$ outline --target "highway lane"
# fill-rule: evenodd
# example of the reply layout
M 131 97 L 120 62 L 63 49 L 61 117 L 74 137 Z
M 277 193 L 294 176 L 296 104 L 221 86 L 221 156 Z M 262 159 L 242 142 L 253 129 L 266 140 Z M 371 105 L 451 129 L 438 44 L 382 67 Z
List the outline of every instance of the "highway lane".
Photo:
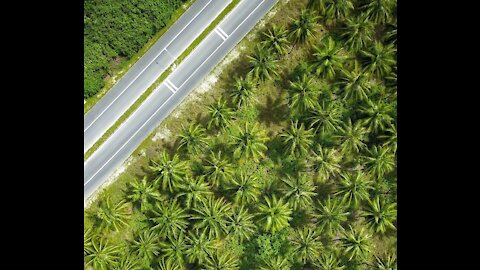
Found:
M 224 9 L 232 0 L 197 0 L 162 36 L 147 52 L 142 58 L 138 60 L 96 105 L 90 109 L 84 117 L 84 153 L 122 116 L 135 101 L 183 52 L 213 21 Z
M 230 12 L 218 26 L 218 30 L 211 32 L 199 45 L 177 68 L 118 129 L 93 155 L 84 163 L 84 201 L 125 161 L 138 146 L 185 97 L 191 92 L 226 55 L 254 26 L 278 0 L 243 0 Z

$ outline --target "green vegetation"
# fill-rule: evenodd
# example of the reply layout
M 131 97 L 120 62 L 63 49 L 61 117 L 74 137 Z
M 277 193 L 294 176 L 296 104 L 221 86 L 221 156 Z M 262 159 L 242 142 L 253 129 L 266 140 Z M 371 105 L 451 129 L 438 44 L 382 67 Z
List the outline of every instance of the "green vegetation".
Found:
M 100 269 L 123 269 L 129 263 L 133 269 L 396 269 L 396 47 L 396 2 L 385 0 L 338 1 L 293 0 L 277 5 L 277 12 L 253 39 L 243 41 L 240 57 L 225 68 L 205 101 L 196 101 L 185 116 L 164 122 L 177 137 L 156 142 L 147 141 L 138 148 L 146 151 L 144 155 L 134 154 L 138 159 L 127 174 L 109 187 L 85 213 L 84 249 L 85 265 Z M 372 24 L 373 33 L 363 30 L 351 32 L 351 22 Z
M 97 93 L 105 84 L 104 78 L 108 75 L 112 75 L 113 70 L 120 60 L 124 61 L 131 58 L 158 32 L 167 25 L 172 15 L 180 6 L 186 0 L 153 1 L 155 0 L 134 0 L 130 1 L 114 0 L 86 0 L 84 6 L 84 97 L 87 98 Z

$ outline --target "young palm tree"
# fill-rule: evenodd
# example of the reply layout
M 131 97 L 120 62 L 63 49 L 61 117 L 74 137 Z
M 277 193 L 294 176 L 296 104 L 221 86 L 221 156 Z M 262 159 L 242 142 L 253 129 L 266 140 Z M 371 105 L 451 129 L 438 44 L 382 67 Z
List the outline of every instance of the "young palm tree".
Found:
M 373 23 L 367 17 L 363 16 L 358 16 L 353 18 L 346 18 L 346 24 L 341 35 L 344 39 L 346 47 L 351 51 L 356 52 L 362 49 L 367 47 L 370 42 L 372 42 L 373 38 L 375 32 Z
M 369 192 L 372 188 L 372 184 L 369 178 L 366 177 L 361 171 L 353 175 L 351 174 L 341 174 L 341 178 L 339 182 L 338 190 L 335 195 L 343 196 L 343 200 L 345 200 L 348 205 L 354 208 L 358 207 L 360 202 L 369 198 Z
M 223 101 L 221 97 L 217 100 L 217 102 L 207 107 L 208 113 L 209 111 L 210 120 L 207 126 L 208 129 L 211 129 L 213 127 L 218 128 L 222 128 L 220 129 L 225 130 L 231 122 L 234 113 L 231 108 L 229 108 L 226 101 Z
M 239 258 L 229 250 L 225 250 L 221 251 L 218 248 L 217 251 L 207 258 L 206 262 L 204 266 L 206 270 L 237 270 L 239 266 Z
M 99 241 L 95 240 L 92 243 L 92 247 L 89 254 L 84 257 L 86 266 L 90 266 L 97 270 L 109 270 L 114 266 L 120 252 L 120 247 L 116 245 L 110 243 L 106 240 L 104 238 L 100 238 Z
M 287 90 L 289 94 L 289 105 L 293 112 L 300 114 L 313 109 L 317 106 L 318 102 L 317 100 L 319 92 L 318 88 L 314 85 L 313 79 L 306 74 L 302 74 L 304 75 L 294 81 L 290 81 Z
M 260 184 L 257 178 L 253 175 L 247 175 L 242 169 L 235 177 L 231 179 L 231 185 L 226 189 L 233 191 L 235 195 L 234 200 L 236 204 L 244 205 L 256 202 L 261 192 Z
M 340 173 L 341 169 L 341 165 L 340 164 L 343 158 L 340 152 L 335 149 L 331 148 L 323 147 L 320 145 L 318 145 L 316 151 L 312 151 L 309 157 L 309 163 L 311 164 L 311 168 L 318 174 L 321 181 L 324 181 L 330 179 L 330 177 L 334 176 Z
M 166 262 L 181 269 L 185 269 L 185 260 L 184 256 L 188 247 L 188 243 L 184 233 L 182 232 L 175 236 L 168 235 L 168 241 L 164 242 L 160 242 L 160 247 L 163 254 L 162 258 L 166 259 Z
M 377 134 L 391 124 L 394 119 L 390 114 L 393 109 L 390 103 L 382 101 L 374 102 L 368 99 L 367 106 L 360 107 L 360 112 L 366 116 L 366 118 L 362 119 L 364 125 L 368 127 L 369 131 Z
M 84 256 L 90 253 L 91 251 L 92 245 L 92 241 L 94 237 L 93 232 L 91 228 L 88 228 L 84 227 Z
M 237 128 L 237 135 L 231 135 L 232 140 L 232 144 L 235 149 L 234 152 L 234 157 L 239 158 L 244 158 L 248 159 L 251 158 L 258 163 L 260 157 L 264 158 L 264 153 L 267 149 L 265 142 L 267 141 L 267 137 L 264 134 L 264 132 L 258 129 L 256 124 L 252 126 L 249 126 L 248 123 L 245 123 L 244 128 Z
M 186 231 L 185 230 L 188 224 L 187 218 L 190 216 L 186 213 L 186 209 L 179 205 L 176 199 L 173 200 L 157 203 L 155 209 L 152 211 L 153 217 L 149 219 L 155 224 L 152 228 L 157 231 L 159 235 L 164 237 L 173 235 L 174 236 Z
M 168 154 L 164 149 L 158 161 L 150 160 L 152 165 L 148 167 L 153 171 L 156 177 L 154 181 L 155 181 L 158 186 L 161 186 L 164 191 L 168 191 L 172 192 L 178 189 L 181 185 L 182 180 L 186 173 L 186 163 L 179 160 L 179 156 L 175 154 L 171 160 Z
M 346 230 L 342 236 L 341 241 L 349 261 L 353 259 L 356 260 L 361 259 L 366 260 L 368 257 L 372 249 L 371 236 L 365 232 L 363 227 L 359 230 L 354 230 L 350 225 L 350 230 Z
M 360 121 L 357 121 L 353 126 L 351 119 L 348 119 L 348 122 L 344 126 L 339 128 L 339 135 L 335 136 L 341 140 L 341 150 L 344 155 L 350 153 L 358 153 L 362 149 L 366 147 L 365 143 L 368 139 L 367 134 L 367 129 L 365 129 Z
M 356 60 L 354 63 L 354 67 L 351 71 L 345 70 L 342 71 L 342 75 L 339 79 L 338 84 L 342 89 L 344 93 L 344 100 L 348 100 L 354 102 L 365 100 L 367 100 L 369 95 L 371 91 L 370 80 L 370 74 L 366 72 L 361 69 L 361 65 Z
M 165 258 L 161 258 L 160 260 L 159 258 L 159 270 L 184 270 L 183 266 L 178 264 L 177 262 L 170 260 L 166 260 Z M 152 269 L 147 269 L 150 270 Z
M 159 244 L 159 237 L 155 231 L 151 229 L 144 230 L 137 235 L 132 244 L 132 248 L 137 257 L 137 258 L 141 258 L 145 265 L 149 265 L 152 260 L 158 256 L 160 247 Z
M 257 45 L 253 56 L 248 55 L 249 62 L 251 66 L 251 70 L 248 74 L 253 74 L 254 78 L 264 81 L 267 79 L 271 80 L 275 76 L 279 76 L 277 71 L 278 67 L 278 60 L 275 58 L 270 49 L 267 49 L 264 45 L 258 44 Z
M 325 16 L 326 18 L 331 20 L 342 21 L 348 18 L 351 14 L 354 9 L 353 1 L 349 0 L 326 0 L 325 3 Z
M 369 155 L 365 157 L 366 161 L 365 165 L 368 172 L 375 177 L 380 178 L 387 174 L 391 172 L 395 169 L 395 156 L 390 150 L 388 146 L 384 147 L 377 147 L 375 144 L 372 149 L 368 151 Z
M 334 236 L 343 230 L 342 223 L 346 222 L 349 214 L 351 214 L 347 211 L 343 200 L 336 198 L 332 198 L 330 196 L 323 202 L 319 202 L 314 215 L 316 219 L 316 225 L 319 229 L 320 232 L 325 233 L 329 236 Z
M 375 270 L 397 270 L 397 266 L 396 255 L 394 254 L 385 254 L 383 257 L 379 257 L 375 255 L 374 256 L 376 260 L 376 263 L 374 264 L 372 269 Z
M 331 252 L 327 253 L 322 253 L 320 257 L 318 259 L 314 264 L 320 270 L 343 270 L 346 268 L 345 267 L 341 261 L 340 259 Z
M 271 29 L 268 30 L 268 32 L 264 32 L 263 35 L 265 39 L 262 43 L 268 48 L 269 48 L 279 55 L 283 55 L 287 52 L 287 48 L 289 45 L 288 35 L 288 31 L 283 27 L 278 27 L 277 25 L 273 24 Z
M 386 75 L 391 74 L 392 68 L 396 63 L 395 56 L 396 49 L 393 44 L 389 44 L 384 46 L 382 42 L 377 41 L 367 50 L 361 50 L 360 52 L 363 57 L 363 62 L 366 70 L 379 78 L 382 78 Z
M 397 131 L 396 126 L 392 124 L 390 127 L 385 130 L 387 133 L 388 134 L 381 135 L 380 134 L 379 139 L 384 139 L 385 141 L 383 144 L 383 146 L 387 146 L 394 152 L 392 153 L 396 153 L 397 149 Z
M 99 225 L 98 227 L 100 231 L 108 231 L 112 230 L 118 231 L 123 225 L 127 225 L 127 221 L 130 217 L 130 212 L 128 208 L 128 204 L 122 200 L 115 204 L 112 204 L 110 197 L 108 197 L 101 201 L 99 206 L 93 214 L 91 214 L 93 218 Z
M 127 256 L 121 256 L 118 262 L 116 263 L 114 268 L 112 269 L 115 270 L 141 270 L 140 260 L 139 259 L 135 257 L 130 255 L 125 255 Z
M 204 180 L 204 176 L 197 177 L 186 177 L 184 183 L 181 188 L 179 192 L 176 196 L 176 198 L 184 198 L 185 204 L 188 209 L 191 209 L 192 207 L 196 207 L 201 203 L 207 201 L 207 199 L 213 195 L 213 193 L 210 189 L 210 187 Z
M 284 228 L 289 226 L 289 222 L 292 218 L 292 211 L 287 202 L 283 203 L 283 198 L 277 199 L 275 195 L 271 198 L 264 196 L 265 203 L 260 203 L 258 207 L 258 215 L 260 218 L 259 220 L 263 226 L 264 230 L 273 233 L 281 230 Z
M 206 161 L 205 170 L 205 174 L 210 182 L 213 186 L 217 187 L 222 184 L 229 180 L 233 175 L 233 166 L 226 158 L 222 157 L 221 150 L 216 154 L 212 151 L 210 155 Z
M 134 181 L 126 183 L 129 187 L 126 198 L 132 202 L 135 205 L 139 206 L 141 212 L 144 213 L 148 210 L 152 209 L 153 205 L 158 201 L 162 200 L 161 196 L 154 184 L 147 183 L 147 176 L 144 176 L 142 180 L 135 178 Z
M 249 213 L 243 206 L 242 206 L 234 211 L 233 215 L 229 217 L 228 232 L 228 236 L 235 237 L 241 244 L 245 240 L 249 240 L 255 232 L 256 232 L 257 228 L 253 221 L 254 216 Z
M 385 43 L 392 43 L 396 45 L 397 43 L 397 26 L 396 22 L 394 23 L 388 23 L 386 26 L 386 30 L 384 35 L 383 40 Z
M 188 128 L 183 127 L 183 132 L 179 135 L 180 139 L 179 149 L 182 148 L 186 148 L 188 153 L 194 155 L 198 155 L 202 153 L 204 149 L 208 146 L 206 139 L 206 129 L 199 124 L 195 124 L 191 123 Z
M 298 19 L 293 19 L 290 29 L 289 36 L 292 41 L 294 45 L 299 42 L 304 43 L 309 43 L 315 36 L 316 32 L 316 28 L 318 25 L 317 20 L 318 22 L 319 17 L 314 14 L 311 10 L 307 9 L 302 9 Z
M 396 228 L 393 223 L 396 219 L 397 213 L 396 207 L 396 203 L 390 203 L 383 199 L 378 196 L 372 201 L 370 199 L 368 205 L 365 209 L 362 214 L 368 227 L 374 232 L 384 234 L 388 228 L 395 230 Z
M 317 104 L 311 111 L 311 115 L 308 119 L 311 127 L 315 127 L 315 132 L 328 133 L 336 131 L 342 122 L 343 114 L 343 105 L 340 101 L 336 100 L 328 101 L 322 100 L 322 102 Z
M 230 97 L 232 98 L 232 102 L 239 108 L 240 108 L 251 103 L 253 96 L 257 88 L 256 84 L 252 78 L 252 73 L 248 73 L 244 79 L 243 77 L 235 78 L 231 92 Z M 267 59 L 262 58 L 262 61 Z M 261 63 L 256 63 L 259 64 Z
M 318 258 L 322 249 L 322 242 L 320 241 L 320 237 L 313 229 L 309 228 L 304 228 L 301 230 L 295 230 L 293 234 L 290 238 L 290 242 L 293 248 L 293 255 L 296 259 L 301 261 L 302 263 L 313 262 Z
M 325 3 L 328 1 L 326 0 L 309 0 L 307 4 L 307 7 L 313 10 L 316 10 L 319 14 L 323 14 L 325 11 Z
M 219 239 L 223 234 L 223 233 L 227 233 L 228 218 L 231 214 L 231 205 L 222 198 L 215 199 L 210 197 L 207 202 L 202 203 L 199 207 L 193 208 L 195 214 L 190 218 L 199 221 L 193 226 L 197 231 L 201 231 L 206 232 L 210 239 L 215 238 Z
M 213 254 L 216 248 L 217 248 L 213 241 L 212 241 L 204 231 L 202 233 L 190 231 L 188 238 L 189 243 L 189 247 L 186 252 L 187 259 L 190 263 L 194 263 L 196 260 L 199 264 L 203 264 L 211 254 Z
M 297 120 L 291 123 L 289 130 L 285 132 L 280 134 L 284 145 L 285 145 L 286 151 L 289 155 L 298 157 L 302 157 L 306 155 L 313 144 L 314 133 L 313 129 L 305 129 L 303 122 L 299 125 Z
M 265 266 L 261 266 L 259 270 L 290 270 L 291 268 L 291 264 L 288 259 L 279 255 L 275 256 L 277 257 L 270 257 L 265 260 L 264 259 Z
M 287 198 L 290 205 L 294 210 L 305 209 L 309 209 L 313 203 L 312 198 L 318 194 L 314 192 L 315 186 L 310 178 L 305 176 L 301 176 L 296 178 L 292 178 L 288 175 L 287 178 L 283 179 L 282 180 L 285 185 L 281 190 L 285 198 Z
M 393 13 L 393 9 L 395 8 L 396 2 L 395 0 L 367 0 L 365 4 L 360 7 L 360 9 L 365 15 L 369 20 L 377 24 L 384 24 L 390 21 L 391 17 Z
M 314 46 L 314 58 L 312 62 L 311 68 L 315 71 L 316 75 L 326 79 L 333 80 L 335 77 L 337 71 L 343 69 L 343 63 L 347 57 L 341 54 L 342 49 L 338 47 L 333 38 L 331 36 L 323 40 L 320 47 Z

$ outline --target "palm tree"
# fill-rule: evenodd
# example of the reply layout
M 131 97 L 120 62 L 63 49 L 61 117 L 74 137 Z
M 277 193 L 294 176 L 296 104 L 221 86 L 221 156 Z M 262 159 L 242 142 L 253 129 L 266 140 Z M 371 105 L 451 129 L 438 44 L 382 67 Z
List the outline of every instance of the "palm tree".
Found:
M 238 107 L 236 108 L 241 108 L 242 106 L 250 104 L 254 94 L 257 88 L 256 84 L 252 78 L 252 73 L 248 73 L 247 76 L 243 77 L 235 78 L 231 92 L 230 97 L 232 98 L 232 102 Z M 262 61 L 266 59 L 262 59 Z
M 393 252 L 393 254 L 386 254 L 382 257 L 381 258 L 375 255 L 374 256 L 376 260 L 376 265 L 375 263 L 372 269 L 375 270 L 397 270 L 397 265 L 396 256 Z
M 353 1 L 349 0 L 326 0 L 325 3 L 325 16 L 326 18 L 331 20 L 342 21 L 348 18 L 354 9 Z
M 183 132 L 179 135 L 180 139 L 179 149 L 186 148 L 189 154 L 197 155 L 201 154 L 204 149 L 208 146 L 206 139 L 206 129 L 199 124 L 195 124 L 191 123 L 188 128 L 183 127 Z
M 292 178 L 289 176 L 281 181 L 286 185 L 281 190 L 285 197 L 287 198 L 290 205 L 294 210 L 303 209 L 309 209 L 313 202 L 311 198 L 318 194 L 314 192 L 315 186 L 309 177 L 301 176 L 296 178 Z
M 289 222 L 292 218 L 292 211 L 287 202 L 283 203 L 283 198 L 277 199 L 275 195 L 271 198 L 264 196 L 265 203 L 260 203 L 258 207 L 259 214 L 257 215 L 261 218 L 259 220 L 263 226 L 264 230 L 273 233 L 279 231 L 284 228 L 289 226 Z
M 396 219 L 397 213 L 396 207 L 396 203 L 390 203 L 383 199 L 378 196 L 377 195 L 373 201 L 369 200 L 367 206 L 361 215 L 365 218 L 365 222 L 370 229 L 375 232 L 384 234 L 388 228 L 395 230 L 396 228 L 393 223 Z
M 205 170 L 205 174 L 213 186 L 217 187 L 221 184 L 230 179 L 233 175 L 233 167 L 231 163 L 227 159 L 223 157 L 221 151 L 219 151 L 216 156 L 215 152 L 211 152 L 210 156 L 206 161 Z
M 99 241 L 95 240 L 92 243 L 92 247 L 89 254 L 84 257 L 86 266 L 92 266 L 96 270 L 107 270 L 113 268 L 120 252 L 120 247 L 116 245 L 110 243 L 106 240 L 104 238 L 100 238 Z
M 370 197 L 368 191 L 372 189 L 372 184 L 370 179 L 365 176 L 362 172 L 358 172 L 354 175 L 350 174 L 342 174 L 339 183 L 338 190 L 335 195 L 343 196 L 343 198 L 349 206 L 355 208 L 359 205 L 360 201 L 366 200 Z
M 279 76 L 277 71 L 278 67 L 278 60 L 274 58 L 274 56 L 269 48 L 268 50 L 264 45 L 258 44 L 257 45 L 253 56 L 248 55 L 249 62 L 252 70 L 248 73 L 252 74 L 257 79 L 264 81 L 267 79 L 271 80 L 275 76 Z
M 372 73 L 378 77 L 378 78 L 382 78 L 386 75 L 390 74 L 392 70 L 392 66 L 396 64 L 395 56 L 396 49 L 393 44 L 389 44 L 384 46 L 382 42 L 377 41 L 367 50 L 361 50 L 360 52 L 363 57 L 363 62 L 366 70 Z
M 221 238 L 222 234 L 227 232 L 228 218 L 231 214 L 231 205 L 222 198 L 215 199 L 211 198 L 206 202 L 202 203 L 199 207 L 193 208 L 195 214 L 190 218 L 198 221 L 193 227 L 198 231 L 202 230 L 202 231 L 207 233 L 210 239 L 215 238 Z
M 139 270 L 143 269 L 141 268 L 139 259 L 135 257 L 130 255 L 125 255 L 127 256 L 121 256 L 118 262 L 119 263 L 116 263 L 114 268 L 112 269 L 115 270 Z
M 208 257 L 212 254 L 217 247 L 214 243 L 208 236 L 205 232 L 200 233 L 198 232 L 194 232 L 190 231 L 188 238 L 189 243 L 189 247 L 186 252 L 186 255 L 190 263 L 194 263 L 196 261 L 202 265 Z
M 319 92 L 313 81 L 313 79 L 306 74 L 302 74 L 304 75 L 294 81 L 290 81 L 287 90 L 289 94 L 289 105 L 293 112 L 300 114 L 300 115 L 309 110 L 313 109 L 317 106 L 318 102 L 317 100 Z
M 396 45 L 397 43 L 397 26 L 396 22 L 394 23 L 390 23 L 386 24 L 386 30 L 384 35 L 383 40 L 385 43 L 392 43 Z
M 123 225 L 127 225 L 127 221 L 130 217 L 130 212 L 128 208 L 128 204 L 122 200 L 116 203 L 117 204 L 112 204 L 110 197 L 106 197 L 106 199 L 100 201 L 99 207 L 91 215 L 95 222 L 99 224 L 99 231 L 108 231 L 112 229 L 118 231 Z
M 93 232 L 91 228 L 88 228 L 84 227 L 84 256 L 90 253 L 91 251 L 92 246 L 92 242 L 93 236 L 94 238 Z
M 166 262 L 171 264 L 172 266 L 176 266 L 181 269 L 185 269 L 185 261 L 184 256 L 188 247 L 188 243 L 184 233 L 182 232 L 175 236 L 168 235 L 168 242 L 160 242 L 160 246 L 163 254 L 162 258 L 166 259 Z
M 331 198 L 330 196 L 323 202 L 319 202 L 314 215 L 316 219 L 316 225 L 321 233 L 325 232 L 329 236 L 334 236 L 343 230 L 342 223 L 346 222 L 349 214 L 351 214 L 347 211 L 343 200 L 336 198 Z
M 144 176 L 142 180 L 135 178 L 134 181 L 126 183 L 129 187 L 126 198 L 130 200 L 134 205 L 138 205 L 140 207 L 140 211 L 144 214 L 147 210 L 151 210 L 156 201 L 161 201 L 161 196 L 154 184 L 147 183 L 147 176 Z
M 383 130 L 392 123 L 393 117 L 389 114 L 392 110 L 391 104 L 383 101 L 374 102 L 370 100 L 367 101 L 367 106 L 360 107 L 360 112 L 366 116 L 366 118 L 362 119 L 364 125 L 368 127 L 369 131 L 377 133 Z
M 395 156 L 390 150 L 388 146 L 384 147 L 377 147 L 375 144 L 372 149 L 368 151 L 369 155 L 365 157 L 366 161 L 365 165 L 367 170 L 370 174 L 380 178 L 387 174 L 391 172 L 395 169 Z
M 260 269 L 261 270 L 290 270 L 291 268 L 291 264 L 288 260 L 288 259 L 279 255 L 275 256 L 277 257 L 270 257 L 265 260 L 264 259 L 265 266 L 261 266 Z
M 259 196 L 261 193 L 260 184 L 257 178 L 253 175 L 247 175 L 243 170 L 230 180 L 231 184 L 227 189 L 233 191 L 235 195 L 234 199 L 235 203 L 242 205 L 253 203 L 257 201 Z
M 243 206 L 242 206 L 234 211 L 233 215 L 229 217 L 228 231 L 229 231 L 228 235 L 238 239 L 241 244 L 245 240 L 250 240 L 251 237 L 255 232 L 257 228 L 253 221 L 254 216 L 249 213 Z
M 360 7 L 360 9 L 370 21 L 374 22 L 377 24 L 384 24 L 390 21 L 391 17 L 393 13 L 393 9 L 395 8 L 396 2 L 395 0 L 368 0 L 365 4 Z
M 279 55 L 283 55 L 287 52 L 287 48 L 289 45 L 288 35 L 288 31 L 283 27 L 278 27 L 277 25 L 273 24 L 271 29 L 268 30 L 268 32 L 264 32 L 263 35 L 265 39 L 262 43 L 268 48 L 272 49 L 273 51 Z
M 340 173 L 341 169 L 340 163 L 343 157 L 340 152 L 335 149 L 331 148 L 323 147 L 320 145 L 318 145 L 316 151 L 312 151 L 309 157 L 309 161 L 313 170 L 317 173 L 322 181 L 328 180 L 331 177 L 336 175 Z
M 258 163 L 260 157 L 264 158 L 264 153 L 267 149 L 265 142 L 267 141 L 267 137 L 264 134 L 264 132 L 258 129 L 256 124 L 252 126 L 249 126 L 248 123 L 245 123 L 244 128 L 237 128 L 237 135 L 231 135 L 232 140 L 232 144 L 235 149 L 234 152 L 234 157 L 239 158 L 251 158 Z
M 328 133 L 339 130 L 338 128 L 342 122 L 343 114 L 343 105 L 340 101 L 336 100 L 328 101 L 322 100 L 322 102 L 317 104 L 311 111 L 311 115 L 308 119 L 311 127 L 315 127 L 316 133 L 319 129 L 321 133 Z
M 188 209 L 193 207 L 197 207 L 200 203 L 204 202 L 214 194 L 210 189 L 210 187 L 204 180 L 205 176 L 200 176 L 198 177 L 186 177 L 184 183 L 181 188 L 180 192 L 176 196 L 176 198 L 184 198 L 185 204 Z
M 341 241 L 349 261 L 353 259 L 358 260 L 356 259 L 361 259 L 366 260 L 372 249 L 371 236 L 365 232 L 363 227 L 359 230 L 354 230 L 350 225 L 350 230 L 346 230 L 342 236 Z
M 226 101 L 223 101 L 221 97 L 217 100 L 217 102 L 207 107 L 208 113 L 209 111 L 210 120 L 207 126 L 208 129 L 211 129 L 213 127 L 217 128 L 221 128 L 223 130 L 230 124 L 234 114 L 231 108 L 229 108 Z
M 367 100 L 368 96 L 371 91 L 370 80 L 370 74 L 366 72 L 361 69 L 361 65 L 356 60 L 354 63 L 354 67 L 351 71 L 345 70 L 342 71 L 342 75 L 339 79 L 338 84 L 342 89 L 344 93 L 344 100 L 347 100 L 355 102 L 358 101 Z
M 345 266 L 342 263 L 340 259 L 331 252 L 329 253 L 322 253 L 318 260 L 313 264 L 320 270 L 344 270 Z
M 385 130 L 387 133 L 388 134 L 381 135 L 380 134 L 379 139 L 385 139 L 385 141 L 383 144 L 383 146 L 387 146 L 394 152 L 392 153 L 396 153 L 397 149 L 397 131 L 396 126 L 392 124 L 390 127 Z
M 303 9 L 300 11 L 300 15 L 298 19 L 293 19 L 290 27 L 290 31 L 289 36 L 293 43 L 292 50 L 298 42 L 304 43 L 308 43 L 314 38 L 317 31 L 316 29 L 318 25 L 317 21 L 318 21 L 319 17 L 314 14 L 311 10 L 307 9 Z
M 301 157 L 306 155 L 313 144 L 314 131 L 311 129 L 305 129 L 303 122 L 298 127 L 298 120 L 295 121 L 291 123 L 289 130 L 285 132 L 280 134 L 280 136 L 286 148 L 286 152 L 292 156 Z
M 217 251 L 207 258 L 205 265 L 204 265 L 206 270 L 237 270 L 239 266 L 239 260 L 237 256 L 227 249 L 227 250 L 220 251 L 218 248 Z
M 367 134 L 367 130 L 362 125 L 361 121 L 357 121 L 353 126 L 351 119 L 348 119 L 348 122 L 344 126 L 339 128 L 339 135 L 335 136 L 341 140 L 341 150 L 344 155 L 350 153 L 358 153 L 362 149 L 366 147 L 365 143 L 368 139 Z
M 372 40 L 375 32 L 373 23 L 367 17 L 363 16 L 358 16 L 353 18 L 346 18 L 346 24 L 341 35 L 344 39 L 346 47 L 353 52 L 356 52 L 362 49 L 367 47 Z
M 293 255 L 297 260 L 299 259 L 302 263 L 313 262 L 318 258 L 322 249 L 322 242 L 320 241 L 320 237 L 313 229 L 309 228 L 304 228 L 300 230 L 295 230 L 293 234 L 290 238 L 290 242 L 293 248 Z
M 325 2 L 328 0 L 309 0 L 307 4 L 307 7 L 311 9 L 317 10 L 319 14 L 323 14 L 325 10 Z
M 148 167 L 154 172 L 155 176 L 155 181 L 157 185 L 161 185 L 162 189 L 166 191 L 167 189 L 171 192 L 178 189 L 181 185 L 182 180 L 186 173 L 186 163 L 181 161 L 176 153 L 171 160 L 167 152 L 164 149 L 158 161 L 150 160 L 152 165 Z
M 158 256 L 160 247 L 158 241 L 159 237 L 155 231 L 151 229 L 144 230 L 137 235 L 132 244 L 132 248 L 137 256 L 137 258 L 141 258 L 144 263 L 148 266 L 152 260 Z
M 172 235 L 175 236 L 185 231 L 188 224 L 187 219 L 189 216 L 185 208 L 181 207 L 176 199 L 162 202 L 156 204 L 155 210 L 152 211 L 153 217 L 149 219 L 155 224 L 152 228 L 156 230 L 160 236 L 164 236 L 163 237 Z
M 182 265 L 178 265 L 178 263 L 174 261 L 170 260 L 166 260 L 165 258 L 161 258 L 160 260 L 159 258 L 159 270 L 184 270 L 183 266 Z
M 315 71 L 316 75 L 326 79 L 333 80 L 336 74 L 336 71 L 343 69 L 343 63 L 347 57 L 341 54 L 342 49 L 337 46 L 333 38 L 330 36 L 323 41 L 320 47 L 314 46 L 314 59 L 312 62 L 311 68 Z

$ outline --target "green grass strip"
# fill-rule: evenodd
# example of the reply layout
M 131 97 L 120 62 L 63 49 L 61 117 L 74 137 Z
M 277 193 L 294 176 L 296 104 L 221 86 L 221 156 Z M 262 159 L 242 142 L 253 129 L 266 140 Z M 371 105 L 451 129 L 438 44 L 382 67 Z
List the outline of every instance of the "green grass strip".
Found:
M 86 161 L 108 138 L 117 130 L 120 125 L 124 123 L 127 118 L 134 112 L 165 79 L 171 74 L 173 66 L 178 65 L 197 47 L 200 43 L 220 22 L 241 0 L 233 0 L 220 14 L 190 45 L 169 67 L 166 71 L 162 73 L 158 79 L 144 92 L 124 114 L 104 133 L 100 139 L 96 141 L 94 145 L 85 153 L 84 157 L 84 161 Z

